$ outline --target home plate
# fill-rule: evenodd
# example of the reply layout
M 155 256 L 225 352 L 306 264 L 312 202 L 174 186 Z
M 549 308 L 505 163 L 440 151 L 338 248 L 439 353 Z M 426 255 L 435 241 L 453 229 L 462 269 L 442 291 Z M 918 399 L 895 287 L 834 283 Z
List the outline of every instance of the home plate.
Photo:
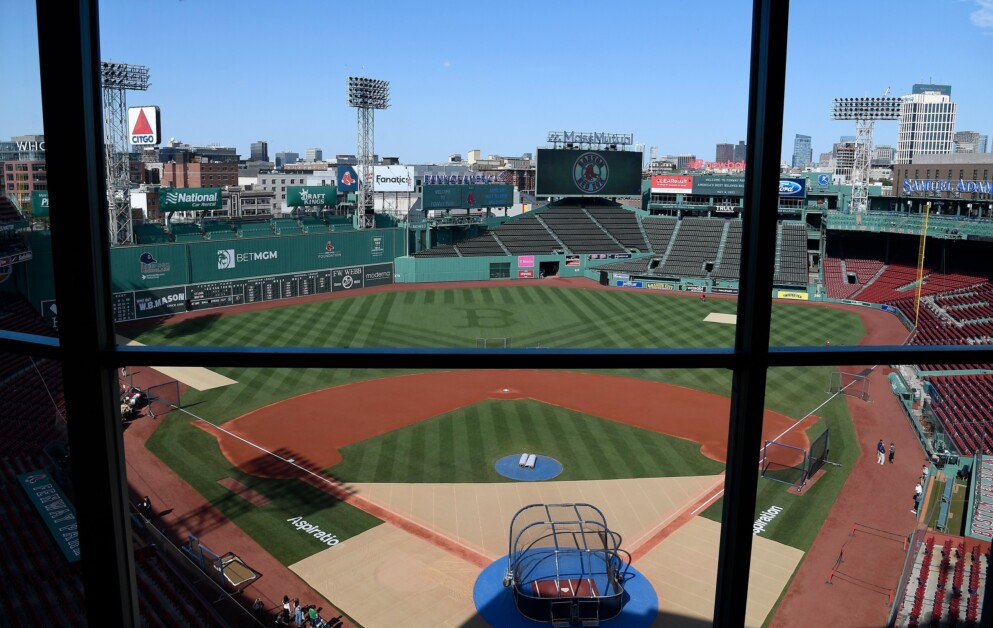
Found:
M 703 320 L 706 322 L 713 322 L 736 325 L 736 314 L 711 313 Z

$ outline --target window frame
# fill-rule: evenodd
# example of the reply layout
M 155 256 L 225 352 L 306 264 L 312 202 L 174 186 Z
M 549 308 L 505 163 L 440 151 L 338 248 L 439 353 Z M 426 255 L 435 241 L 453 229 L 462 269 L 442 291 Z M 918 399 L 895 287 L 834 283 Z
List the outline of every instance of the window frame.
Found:
M 60 360 L 65 374 L 65 400 L 83 558 L 81 566 L 90 624 L 140 626 L 129 520 L 124 452 L 116 399 L 116 368 L 132 364 L 319 368 L 519 368 L 523 358 L 536 369 L 583 368 L 722 368 L 733 372 L 724 505 L 715 595 L 714 626 L 744 625 L 752 541 L 752 526 L 767 372 L 769 368 L 850 364 L 993 363 L 993 347 L 975 346 L 768 347 L 777 213 L 746 211 L 742 219 L 741 280 L 734 348 L 714 349 L 512 349 L 482 352 L 471 349 L 359 349 L 260 347 L 133 347 L 116 345 L 112 318 L 100 80 L 98 0 L 81 0 L 60 7 L 59 20 L 52 19 L 48 3 L 38 0 L 37 8 L 44 130 L 53 139 L 46 151 L 50 195 L 54 206 L 89 208 L 85 211 L 57 213 L 51 218 L 56 294 L 60 296 L 60 339 L 0 330 L 0 350 Z M 777 207 L 782 136 L 789 0 L 753 0 L 746 161 L 745 204 L 749 207 Z M 984 607 L 993 609 L 993 587 L 987 586 Z

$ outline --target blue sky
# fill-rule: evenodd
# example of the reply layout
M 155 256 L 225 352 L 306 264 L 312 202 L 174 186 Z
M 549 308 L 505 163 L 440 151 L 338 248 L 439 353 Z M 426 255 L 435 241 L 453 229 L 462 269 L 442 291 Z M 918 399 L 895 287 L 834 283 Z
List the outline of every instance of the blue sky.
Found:
M 245 157 L 253 140 L 267 140 L 270 153 L 321 148 L 326 155 L 356 152 L 356 112 L 346 104 L 346 78 L 352 74 L 391 81 L 391 108 L 376 114 L 376 152 L 412 163 L 444 160 L 451 154 L 478 148 L 485 154 L 518 155 L 544 144 L 548 130 L 632 132 L 636 142 L 658 147 L 660 154 L 693 153 L 706 160 L 715 158 L 715 143 L 745 140 L 751 3 L 744 0 L 681 2 L 615 0 L 611 2 L 512 0 L 497 3 L 435 2 L 276 2 L 201 0 L 108 0 L 101 3 L 101 58 L 149 66 L 151 89 L 128 94 L 128 105 L 160 105 L 163 135 L 188 143 L 233 146 Z M 917 82 L 951 83 L 953 100 L 959 104 L 957 129 L 993 134 L 993 0 L 794 0 L 791 10 L 783 158 L 790 160 L 795 133 L 812 135 L 815 158 L 842 135 L 855 135 L 854 123 L 830 120 L 831 98 L 845 96 L 903 95 Z M 42 132 L 34 1 L 0 0 L 0 71 L 7 96 L 0 100 L 0 138 Z M 878 123 L 874 143 L 896 145 L 896 122 Z

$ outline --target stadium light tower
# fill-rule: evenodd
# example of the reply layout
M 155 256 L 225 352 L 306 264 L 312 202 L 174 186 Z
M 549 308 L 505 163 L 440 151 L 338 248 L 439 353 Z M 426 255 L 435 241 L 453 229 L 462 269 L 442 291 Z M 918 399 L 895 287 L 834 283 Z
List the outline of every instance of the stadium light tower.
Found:
M 127 90 L 144 91 L 149 87 L 149 72 L 147 66 L 103 61 L 101 71 L 107 177 L 107 189 L 110 217 L 110 234 L 112 243 L 130 243 L 133 239 L 133 227 L 130 202 L 130 188 L 129 131 L 127 127 L 127 115 L 126 94 Z
M 357 213 L 360 215 L 359 228 L 371 228 L 375 226 L 373 195 L 374 123 L 374 110 L 389 108 L 389 81 L 359 77 L 348 77 L 348 106 L 357 108 L 358 130 L 358 156 L 359 177 Z
M 858 212 L 866 211 L 868 207 L 868 187 L 873 144 L 873 134 L 875 122 L 879 120 L 898 120 L 900 112 L 900 98 L 888 97 L 890 90 L 889 86 L 882 97 L 836 98 L 832 100 L 832 120 L 855 120 L 857 132 L 852 177 L 852 204 Z

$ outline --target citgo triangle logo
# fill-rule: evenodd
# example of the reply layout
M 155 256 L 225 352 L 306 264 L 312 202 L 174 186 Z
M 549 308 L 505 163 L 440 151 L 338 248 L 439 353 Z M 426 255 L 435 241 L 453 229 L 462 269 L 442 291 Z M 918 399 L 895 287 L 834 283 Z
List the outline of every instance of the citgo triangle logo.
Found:
M 153 133 L 144 111 L 140 110 L 137 120 L 131 132 L 132 135 L 149 135 Z

